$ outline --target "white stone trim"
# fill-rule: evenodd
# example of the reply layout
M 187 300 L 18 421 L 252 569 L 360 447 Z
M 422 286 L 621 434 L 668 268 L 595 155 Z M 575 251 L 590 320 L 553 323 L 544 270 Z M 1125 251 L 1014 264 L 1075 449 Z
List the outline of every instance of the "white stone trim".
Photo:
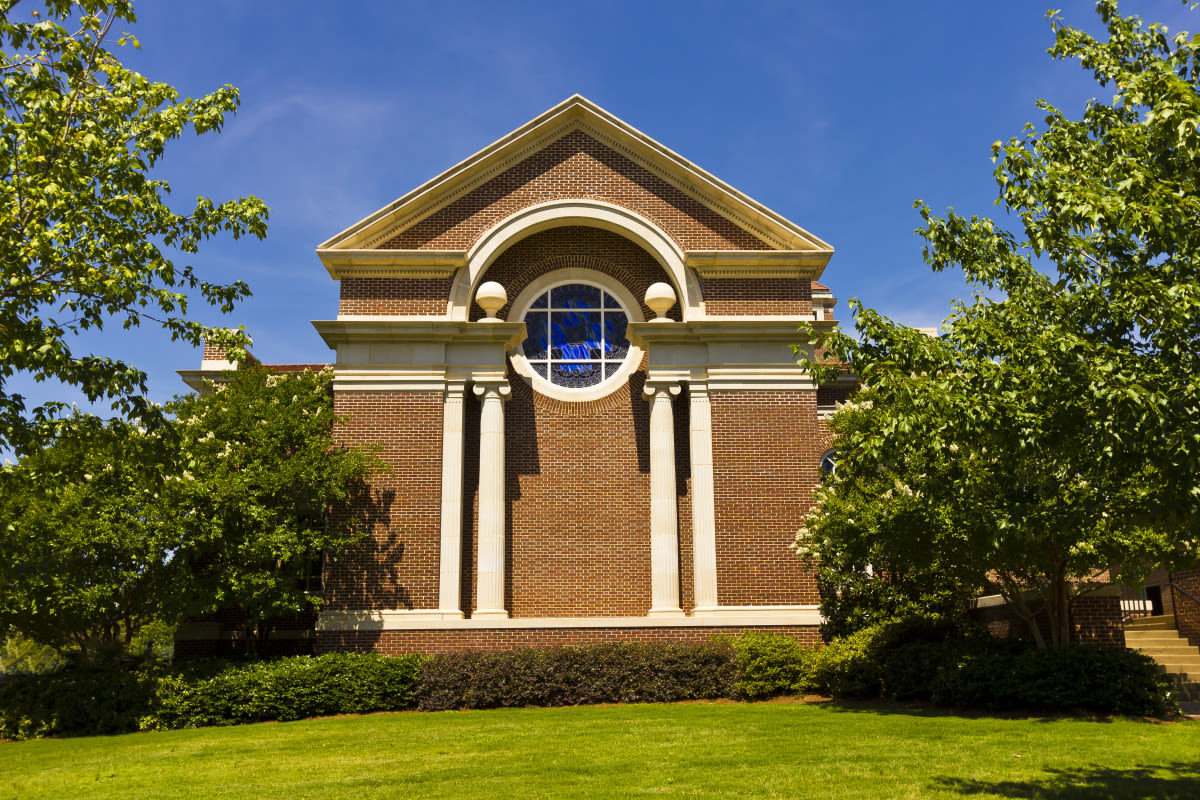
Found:
M 456 382 L 446 387 L 443 404 L 443 440 L 440 517 L 439 584 L 439 609 L 442 613 L 462 615 L 461 599 L 462 531 L 463 518 L 465 421 L 464 412 L 464 382 Z
M 713 624 L 727 624 L 750 625 L 761 624 L 784 625 L 820 625 L 825 621 L 817 605 L 778 605 L 776 606 L 720 606 L 713 608 L 696 608 L 691 617 Z
M 505 377 L 505 352 L 525 339 L 524 323 L 474 323 L 433 318 L 375 320 L 349 319 L 314 321 L 313 325 L 329 347 L 337 351 L 333 384 L 336 391 L 444 391 L 448 381 L 500 379 Z
M 510 306 L 509 319 L 521 321 L 532 303 L 546 291 L 560 285 L 579 283 L 595 286 L 614 296 L 622 306 L 630 322 L 643 322 L 644 318 L 638 301 L 628 288 L 603 273 L 584 268 L 567 268 L 546 273 L 533 281 L 520 292 Z M 641 364 L 643 351 L 631 343 L 629 354 L 614 376 L 594 386 L 582 388 L 568 388 L 555 385 L 537 375 L 518 345 L 510 353 L 513 369 L 540 394 L 566 402 L 583 402 L 597 400 L 607 396 L 624 385 Z
M 700 277 L 714 279 L 743 278 L 792 278 L 812 280 L 819 277 L 832 255 L 832 251 L 792 250 L 763 250 L 757 251 L 732 250 L 728 251 L 688 251 L 685 256 L 685 265 L 694 270 Z
M 667 273 L 679 298 L 685 320 L 703 317 L 702 293 L 694 272 L 685 268 L 683 253 L 664 231 L 649 220 L 625 208 L 602 201 L 583 199 L 567 199 L 550 201 L 525 208 L 503 220 L 481 236 L 469 252 L 467 268 L 457 274 L 450 293 L 450 316 L 457 320 L 468 320 L 471 300 L 486 271 L 500 254 L 522 239 L 539 232 L 558 227 L 576 225 L 595 227 L 614 232 L 636 243 L 654 257 Z
M 715 487 L 712 439 L 711 407 L 707 383 L 700 381 L 689 383 L 689 448 L 692 483 L 694 594 L 697 607 L 703 608 L 716 607 L 718 600 L 718 578 L 716 558 Z
M 509 615 L 504 607 L 505 573 L 505 537 L 505 417 L 503 403 L 511 395 L 511 389 L 506 380 L 475 381 L 473 393 L 480 398 L 478 519 L 475 609 L 472 615 L 505 618 Z
M 709 318 L 690 323 L 661 324 L 647 323 L 630 323 L 629 340 L 646 350 L 649 368 L 647 380 L 681 380 L 706 382 L 710 391 L 814 391 L 816 386 L 805 364 L 799 362 L 791 346 L 801 344 L 802 338 L 797 329 L 805 319 L 798 317 L 765 320 L 757 318 Z
M 333 280 L 340 280 L 347 278 L 449 278 L 459 269 L 466 265 L 468 254 L 464 251 L 410 250 L 341 249 L 332 249 L 318 248 L 317 254 Z
M 647 383 L 644 388 L 644 394 L 650 402 L 649 439 L 651 486 L 651 569 L 652 595 L 649 615 L 655 617 L 683 615 L 680 605 L 679 545 L 676 485 L 676 464 L 674 444 L 673 400 L 682 389 L 677 383 Z
M 381 610 L 321 611 L 315 630 L 326 632 L 349 631 L 422 630 L 499 630 L 614 628 L 671 628 L 817 626 L 823 622 L 818 606 L 791 606 L 768 606 L 724 607 L 697 612 L 690 616 L 641 617 L 499 618 L 461 618 L 448 615 L 436 610 Z

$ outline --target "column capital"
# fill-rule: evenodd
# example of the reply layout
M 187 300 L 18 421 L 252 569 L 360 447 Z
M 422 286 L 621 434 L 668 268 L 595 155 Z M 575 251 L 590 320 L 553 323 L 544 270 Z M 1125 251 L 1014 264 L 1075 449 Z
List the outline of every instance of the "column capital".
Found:
M 495 397 L 503 401 L 508 399 L 511 395 L 511 386 L 506 378 L 498 379 L 486 379 L 473 381 L 473 393 L 482 399 L 486 399 L 491 397 Z
M 657 395 L 663 395 L 669 398 L 677 396 L 681 393 L 681 385 L 676 381 L 647 381 L 643 388 L 643 396 L 649 400 Z

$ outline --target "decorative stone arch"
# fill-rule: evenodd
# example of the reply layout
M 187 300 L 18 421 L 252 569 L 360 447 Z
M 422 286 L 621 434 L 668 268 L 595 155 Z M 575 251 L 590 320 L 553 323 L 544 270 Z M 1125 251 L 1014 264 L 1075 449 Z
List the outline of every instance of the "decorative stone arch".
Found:
M 449 315 L 453 320 L 468 321 L 471 300 L 486 271 L 503 252 L 517 242 L 533 234 L 553 228 L 573 225 L 600 228 L 623 236 L 646 250 L 664 269 L 674 285 L 684 322 L 704 318 L 704 304 L 699 282 L 693 271 L 685 268 L 683 252 L 663 230 L 642 216 L 620 206 L 596 200 L 573 199 L 551 201 L 526 208 L 510 216 L 483 234 L 468 253 L 466 268 L 458 271 L 451 286 Z

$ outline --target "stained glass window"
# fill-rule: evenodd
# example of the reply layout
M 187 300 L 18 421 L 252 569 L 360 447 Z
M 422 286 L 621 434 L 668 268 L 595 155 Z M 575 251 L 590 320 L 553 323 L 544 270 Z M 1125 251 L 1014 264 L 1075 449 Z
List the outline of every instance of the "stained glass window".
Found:
M 614 296 L 595 286 L 584 284 L 566 284 L 552 288 L 534 300 L 525 316 L 527 337 L 523 345 L 523 353 L 536 374 L 556 386 L 567 388 L 582 388 L 595 385 L 614 375 L 629 353 L 630 344 L 627 336 L 628 316 Z

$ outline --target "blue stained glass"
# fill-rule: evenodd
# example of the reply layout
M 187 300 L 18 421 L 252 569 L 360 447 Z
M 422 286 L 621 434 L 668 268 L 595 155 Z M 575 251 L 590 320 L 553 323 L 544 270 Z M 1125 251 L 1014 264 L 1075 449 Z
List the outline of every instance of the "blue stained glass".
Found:
M 591 350 L 599 348 L 600 312 L 572 311 L 553 311 L 551 315 L 550 333 L 551 337 L 551 357 L 555 359 L 591 359 Z
M 552 363 L 550 371 L 551 375 L 550 379 L 553 384 L 567 388 L 580 388 L 594 385 L 602 381 L 602 372 L 600 363 Z
M 522 346 L 525 356 L 530 359 L 547 359 L 548 349 L 547 312 L 530 312 L 525 315 L 527 337 Z
M 527 337 L 523 345 L 523 351 L 536 375 L 559 387 L 580 388 L 595 385 L 616 375 L 629 353 L 628 328 L 629 319 L 613 296 L 595 287 L 582 284 L 570 284 L 556 287 L 537 298 L 526 314 Z
M 628 342 L 627 333 L 628 319 L 626 314 L 621 312 L 606 312 L 604 323 L 604 338 L 606 354 L 610 357 L 621 357 L 628 352 Z
M 601 307 L 601 290 L 597 287 L 580 284 L 571 284 L 557 287 L 552 290 L 552 303 L 554 307 L 578 309 L 597 309 Z

